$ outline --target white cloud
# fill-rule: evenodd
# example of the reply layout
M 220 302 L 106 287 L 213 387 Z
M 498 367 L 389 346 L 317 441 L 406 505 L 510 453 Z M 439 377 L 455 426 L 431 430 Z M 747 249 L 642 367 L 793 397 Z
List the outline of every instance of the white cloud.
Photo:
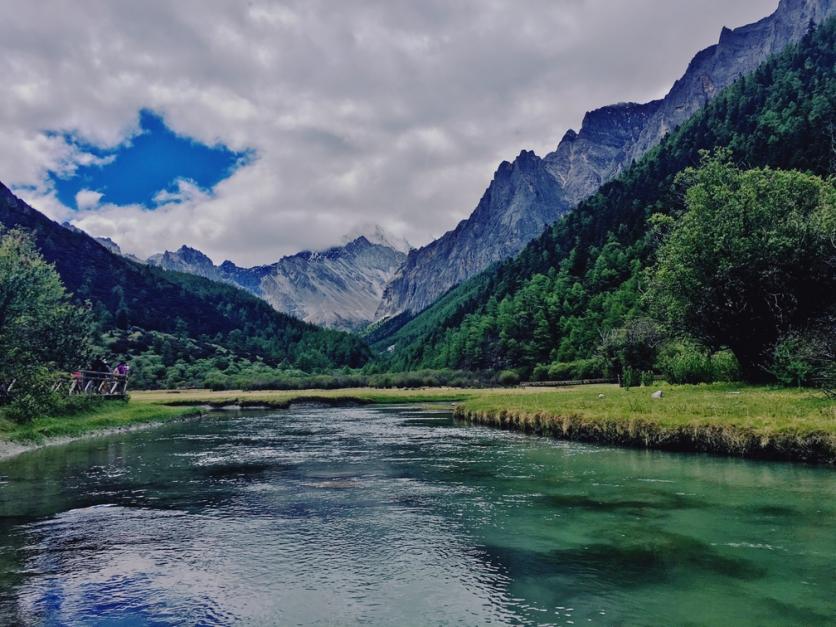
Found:
M 145 107 L 159 111 L 175 131 L 210 144 L 222 142 L 234 150 L 253 149 L 258 157 L 208 193 L 185 182 L 158 197 L 165 204 L 156 211 L 91 203 L 75 216 L 76 222 L 97 235 L 111 236 L 130 252 L 146 254 L 188 243 L 219 259 L 229 257 L 240 263 L 268 262 L 299 249 L 329 245 L 360 223 L 375 222 L 418 245 L 454 226 L 475 207 L 497 164 L 527 148 L 547 153 L 567 128 L 577 126 L 586 110 L 616 101 L 649 99 L 664 94 L 697 50 L 716 41 L 721 27 L 748 23 L 774 10 L 778 0 L 631 0 L 486 0 L 393 2 L 311 0 L 235 3 L 218 0 L 72 3 L 60 0 L 35 3 L 9 0 L 0 25 L 0 67 L 5 89 L 0 104 L 0 180 L 17 187 L 33 205 L 62 220 L 69 214 L 49 188 L 46 171 L 70 174 L 77 165 L 98 158 L 45 129 L 67 131 L 98 147 L 115 147 L 136 133 L 138 111 Z
M 85 211 L 94 209 L 98 206 L 103 194 L 93 190 L 83 189 L 76 193 L 75 198 L 76 205 L 80 211 Z

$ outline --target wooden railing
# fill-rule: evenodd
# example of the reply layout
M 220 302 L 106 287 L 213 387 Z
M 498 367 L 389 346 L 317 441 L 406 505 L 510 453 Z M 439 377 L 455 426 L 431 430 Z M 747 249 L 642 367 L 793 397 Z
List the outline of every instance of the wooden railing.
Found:
M 520 384 L 523 387 L 551 387 L 570 386 L 607 383 L 619 383 L 618 379 L 612 378 L 595 378 L 593 379 L 567 380 L 549 381 L 532 381 L 524 382 Z
M 128 379 L 127 375 L 123 375 L 112 373 L 82 370 L 72 373 L 69 378 L 63 378 L 55 383 L 53 392 L 65 391 L 69 395 L 76 395 L 99 396 L 119 398 L 125 397 L 127 393 Z

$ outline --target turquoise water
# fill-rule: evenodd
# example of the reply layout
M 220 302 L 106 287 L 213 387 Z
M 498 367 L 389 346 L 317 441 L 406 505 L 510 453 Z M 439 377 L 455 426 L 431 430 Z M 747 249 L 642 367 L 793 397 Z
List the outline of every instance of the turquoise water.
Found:
M 588 446 L 457 424 L 444 409 L 297 407 L 286 411 L 234 413 L 34 451 L 0 464 L 0 624 L 204 624 L 541 625 L 834 624 L 836 617 L 836 473 L 828 468 Z

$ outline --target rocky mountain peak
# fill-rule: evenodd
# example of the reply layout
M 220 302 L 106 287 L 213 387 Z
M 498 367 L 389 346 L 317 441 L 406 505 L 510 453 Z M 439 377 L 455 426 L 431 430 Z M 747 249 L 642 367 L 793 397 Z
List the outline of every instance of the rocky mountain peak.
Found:
M 541 160 L 532 152 L 523 150 L 514 162 L 502 161 L 490 184 L 472 214 L 437 240 L 411 253 L 387 290 L 377 316 L 388 317 L 408 310 L 416 314 L 453 286 L 483 270 L 492 263 L 513 256 L 530 240 L 540 234 L 544 226 L 594 193 L 601 185 L 614 178 L 741 75 L 750 73 L 770 56 L 803 36 L 812 21 L 818 23 L 831 14 L 836 0 L 782 0 L 772 15 L 749 25 L 734 29 L 723 28 L 718 43 L 696 54 L 682 77 L 673 86 L 665 98 L 645 103 L 622 102 L 593 110 L 585 115 L 579 132 L 567 131 L 554 151 Z

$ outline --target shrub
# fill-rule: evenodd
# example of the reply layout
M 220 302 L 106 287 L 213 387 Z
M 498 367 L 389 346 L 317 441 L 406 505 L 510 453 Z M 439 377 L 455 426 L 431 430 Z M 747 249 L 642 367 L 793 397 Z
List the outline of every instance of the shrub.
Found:
M 641 383 L 640 375 L 639 371 L 629 366 L 625 367 L 621 376 L 621 386 L 627 389 L 637 386 Z
M 683 341 L 667 345 L 662 349 L 658 364 L 659 369 L 666 380 L 671 383 L 688 384 L 705 383 L 713 381 L 713 372 L 710 354 L 701 347 L 691 342 Z
M 653 386 L 655 382 L 655 377 L 653 371 L 648 370 L 642 372 L 640 377 L 641 385 L 647 387 Z
M 533 369 L 532 378 L 535 381 L 545 381 L 550 379 L 550 366 L 543 364 L 539 364 Z
M 548 380 L 560 381 L 563 380 L 576 380 L 602 377 L 603 365 L 600 359 L 595 358 L 563 362 L 557 362 L 548 366 Z
M 520 380 L 520 376 L 515 371 L 511 370 L 504 370 L 499 373 L 497 378 L 497 382 L 501 385 L 506 386 L 510 386 L 519 384 Z
M 741 377 L 740 365 L 737 359 L 730 350 L 721 350 L 711 356 L 712 368 L 713 376 L 715 381 L 730 382 L 739 381 Z
M 833 390 L 836 386 L 836 333 L 831 326 L 826 327 L 822 325 L 801 333 L 789 334 L 780 340 L 773 349 L 770 371 L 783 386 L 812 386 Z
M 208 372 L 203 381 L 203 386 L 211 390 L 223 390 L 230 389 L 230 377 L 217 370 Z

